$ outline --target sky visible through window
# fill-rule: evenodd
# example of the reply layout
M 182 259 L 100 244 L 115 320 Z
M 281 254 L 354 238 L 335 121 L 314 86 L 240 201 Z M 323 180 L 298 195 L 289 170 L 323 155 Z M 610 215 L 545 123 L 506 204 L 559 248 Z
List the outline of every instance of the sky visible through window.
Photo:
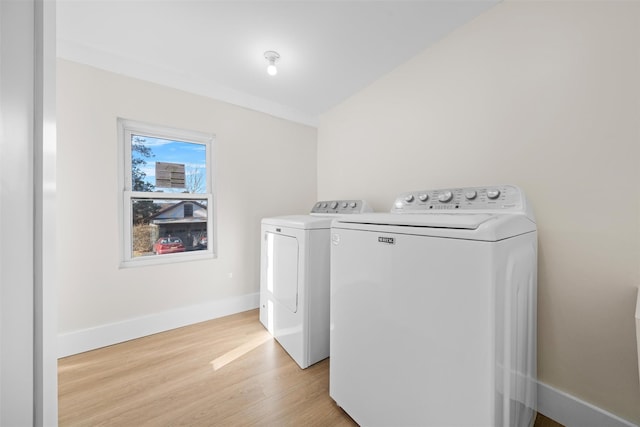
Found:
M 154 187 L 153 191 L 176 192 L 204 193 L 207 191 L 206 184 L 206 146 L 203 144 L 170 140 L 140 135 L 132 135 L 132 160 L 142 161 L 137 164 L 137 171 L 144 175 L 137 175 L 145 182 Z M 186 189 L 164 188 L 156 186 L 156 162 L 179 164 L 184 165 L 186 177 Z M 135 150 L 136 145 L 143 147 L 143 150 Z

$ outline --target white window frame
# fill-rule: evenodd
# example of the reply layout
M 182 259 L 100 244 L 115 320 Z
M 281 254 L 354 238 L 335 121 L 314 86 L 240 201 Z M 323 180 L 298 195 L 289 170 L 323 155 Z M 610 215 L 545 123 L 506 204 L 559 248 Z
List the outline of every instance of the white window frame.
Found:
M 120 253 L 120 267 L 128 267 L 158 265 L 197 260 L 212 259 L 217 257 L 217 248 L 216 209 L 214 187 L 214 147 L 215 135 L 160 126 L 126 119 L 118 118 L 117 122 L 118 130 L 119 185 Z M 143 199 L 180 200 L 207 200 L 207 249 L 171 254 L 151 255 L 134 258 L 132 248 L 132 199 Z M 202 193 L 172 193 L 132 191 L 132 155 L 131 138 L 132 134 L 206 145 L 206 191 Z

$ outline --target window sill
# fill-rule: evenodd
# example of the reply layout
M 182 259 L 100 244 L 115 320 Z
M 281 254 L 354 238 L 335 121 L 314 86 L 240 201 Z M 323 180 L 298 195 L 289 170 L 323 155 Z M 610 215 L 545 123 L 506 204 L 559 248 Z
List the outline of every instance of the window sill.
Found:
M 168 265 L 176 263 L 205 260 L 211 260 L 217 258 L 216 254 L 211 251 L 206 251 L 203 250 L 199 251 L 171 254 L 156 255 L 136 258 L 129 260 L 122 260 L 120 263 L 120 268 L 131 268 L 149 266 Z

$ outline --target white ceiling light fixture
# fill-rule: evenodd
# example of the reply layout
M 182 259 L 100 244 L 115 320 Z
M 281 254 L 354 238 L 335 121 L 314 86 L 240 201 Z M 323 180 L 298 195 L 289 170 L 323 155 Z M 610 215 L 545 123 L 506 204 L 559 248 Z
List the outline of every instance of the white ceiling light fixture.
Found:
M 272 76 L 275 76 L 277 73 L 276 62 L 279 60 L 280 56 L 277 52 L 273 51 L 266 51 L 264 54 L 265 59 L 267 60 L 269 64 L 267 67 L 267 73 Z

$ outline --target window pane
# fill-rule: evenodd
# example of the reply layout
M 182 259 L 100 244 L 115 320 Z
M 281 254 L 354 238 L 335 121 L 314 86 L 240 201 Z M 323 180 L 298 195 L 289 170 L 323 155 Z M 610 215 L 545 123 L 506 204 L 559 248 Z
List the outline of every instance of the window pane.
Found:
M 177 141 L 135 134 L 131 134 L 131 162 L 132 190 L 146 192 L 184 193 L 201 194 L 207 193 L 207 182 L 206 145 L 200 143 Z
M 206 250 L 208 246 L 207 226 L 208 218 L 208 212 L 207 199 L 171 200 L 134 198 L 131 205 L 132 213 L 132 251 L 133 257 L 150 256 L 192 251 Z

